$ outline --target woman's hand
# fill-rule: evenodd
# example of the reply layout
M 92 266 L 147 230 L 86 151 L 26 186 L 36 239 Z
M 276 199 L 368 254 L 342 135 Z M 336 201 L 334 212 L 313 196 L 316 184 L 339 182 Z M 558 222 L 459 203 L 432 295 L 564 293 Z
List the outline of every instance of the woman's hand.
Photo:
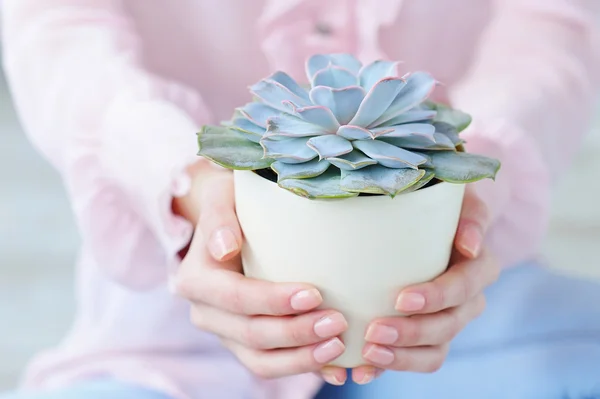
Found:
M 319 372 L 323 366 L 341 355 L 345 348 L 338 336 L 347 329 L 347 322 L 340 313 L 332 310 L 313 310 L 323 303 L 321 295 L 312 285 L 292 283 L 274 283 L 247 278 L 243 275 L 239 253 L 242 241 L 242 236 L 235 212 L 232 173 L 208 165 L 195 167 L 191 172 L 194 176 L 192 192 L 185 198 L 179 199 L 173 204 L 176 211 L 191 220 L 198 220 L 193 239 L 176 277 L 176 292 L 192 302 L 191 321 L 200 329 L 216 334 L 249 370 L 262 378 L 272 378 L 309 372 Z
M 489 226 L 490 220 L 485 204 L 468 187 L 465 198 L 455 241 L 455 249 L 450 266 L 446 272 L 433 281 L 408 287 L 400 293 L 396 303 L 396 310 L 410 317 L 394 317 L 375 320 L 367 329 L 365 338 L 368 343 L 364 348 L 363 356 L 370 365 L 353 369 L 353 379 L 358 383 L 367 383 L 380 374 L 382 369 L 418 372 L 434 372 L 441 367 L 447 354 L 450 341 L 470 322 L 483 312 L 485 305 L 483 290 L 498 278 L 499 268 L 490 254 L 482 249 L 484 236 Z

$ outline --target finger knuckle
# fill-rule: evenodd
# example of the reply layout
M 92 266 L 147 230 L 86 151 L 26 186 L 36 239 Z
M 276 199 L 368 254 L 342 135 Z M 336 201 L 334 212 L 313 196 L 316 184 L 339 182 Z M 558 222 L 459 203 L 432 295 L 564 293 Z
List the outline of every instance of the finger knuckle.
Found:
M 310 334 L 306 332 L 306 326 L 302 322 L 301 318 L 296 318 L 293 323 L 287 323 L 285 327 L 287 339 L 290 343 L 296 346 L 302 346 L 310 343 Z
M 474 317 L 478 317 L 482 315 L 484 312 L 487 306 L 487 301 L 484 295 L 482 294 L 477 297 L 476 302 L 474 308 Z
M 456 301 L 452 304 L 461 304 L 467 302 L 470 297 L 471 297 L 474 290 L 475 285 L 471 274 L 466 271 L 466 268 L 463 268 L 460 274 L 459 284 L 457 284 L 458 291 L 456 295 Z
M 421 323 L 419 323 L 417 319 L 413 318 L 407 318 L 403 324 L 399 328 L 402 344 L 407 345 L 416 345 L 422 342 L 423 336 L 423 329 Z
M 269 314 L 276 316 L 282 316 L 286 313 L 282 305 L 281 297 L 278 292 L 277 294 L 271 295 L 266 298 L 266 306 L 268 310 Z
M 424 371 L 427 373 L 434 373 L 440 370 L 442 367 L 445 361 L 445 356 L 443 353 L 439 353 L 427 364 Z
M 448 312 L 446 317 L 446 321 L 442 330 L 442 342 L 448 342 L 454 339 L 458 334 L 462 328 L 462 324 L 460 318 L 456 312 Z
M 226 305 L 224 306 L 235 313 L 242 314 L 246 314 L 244 302 L 243 298 L 244 296 L 244 287 L 240 284 L 234 284 L 231 289 L 224 291 L 223 295 L 224 297 L 222 303 Z
M 490 254 L 486 254 L 489 260 L 490 276 L 490 283 L 494 283 L 495 282 L 499 279 L 501 272 L 501 268 L 498 261 Z
M 208 327 L 208 324 L 206 318 L 203 313 L 199 311 L 194 308 L 190 311 L 190 320 L 192 324 L 193 325 L 197 328 L 201 330 L 205 330 L 206 331 Z
M 174 291 L 176 295 L 186 299 L 190 299 L 194 297 L 197 290 L 196 283 L 195 279 L 191 277 L 187 271 L 187 262 L 183 261 L 177 274 L 174 280 Z
M 429 295 L 431 299 L 430 303 L 431 311 L 438 310 L 444 308 L 448 298 L 448 294 L 445 288 L 442 283 L 438 282 L 433 282 L 431 285 L 431 291 Z
M 276 378 L 277 374 L 274 372 L 273 368 L 269 363 L 262 360 L 256 356 L 253 360 L 251 365 L 249 368 L 253 374 L 261 379 L 267 379 L 265 380 Z
M 397 349 L 393 368 L 397 371 L 410 371 L 414 363 L 414 358 L 410 354 L 409 350 L 398 350 Z
M 257 350 L 266 349 L 266 346 L 264 341 L 262 332 L 257 326 L 257 319 L 254 318 L 249 320 L 242 329 L 241 340 L 246 347 Z

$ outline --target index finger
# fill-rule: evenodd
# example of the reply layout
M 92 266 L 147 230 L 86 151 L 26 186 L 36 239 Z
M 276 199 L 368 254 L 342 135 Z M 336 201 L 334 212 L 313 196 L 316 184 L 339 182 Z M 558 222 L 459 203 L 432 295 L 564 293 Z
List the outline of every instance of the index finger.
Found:
M 495 281 L 499 274 L 499 267 L 491 255 L 484 251 L 481 257 L 474 260 L 466 260 L 450 267 L 447 271 L 437 278 L 429 282 L 408 287 L 401 291 L 396 304 L 397 310 L 404 313 L 417 314 L 427 314 L 436 312 L 461 305 L 478 295 L 486 287 Z
M 214 260 L 206 251 L 204 245 L 193 245 L 190 250 L 195 252 L 199 257 L 188 257 L 182 263 L 175 279 L 175 289 L 178 294 L 194 302 L 200 302 L 233 313 L 248 315 L 267 315 L 276 316 L 297 314 L 312 310 L 320 306 L 323 300 L 321 295 L 317 289 L 309 284 L 299 283 L 277 283 L 249 278 L 240 273 L 240 260 L 239 256 L 228 261 L 220 262 Z M 202 237 L 196 237 L 199 241 Z

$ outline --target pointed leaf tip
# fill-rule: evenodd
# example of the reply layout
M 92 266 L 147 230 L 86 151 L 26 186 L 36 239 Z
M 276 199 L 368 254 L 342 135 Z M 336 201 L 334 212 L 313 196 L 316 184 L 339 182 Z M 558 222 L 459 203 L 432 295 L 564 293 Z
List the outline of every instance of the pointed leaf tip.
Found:
M 501 166 L 500 160 L 498 160 L 475 154 L 461 152 L 445 151 L 427 151 L 426 154 L 430 158 L 436 178 L 451 183 L 470 183 L 489 178 L 494 179 Z

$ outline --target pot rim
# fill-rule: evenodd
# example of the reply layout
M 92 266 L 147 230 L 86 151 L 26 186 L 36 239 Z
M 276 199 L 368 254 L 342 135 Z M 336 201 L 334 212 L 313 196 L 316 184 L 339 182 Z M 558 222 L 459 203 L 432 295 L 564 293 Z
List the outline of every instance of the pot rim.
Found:
M 466 185 L 466 183 L 451 183 L 439 180 L 439 182 L 433 185 L 426 187 L 407 193 L 401 193 L 394 197 L 395 198 L 390 198 L 390 196 L 383 194 L 378 194 L 360 195 L 353 197 L 332 199 L 320 200 L 318 201 L 342 201 L 355 200 L 359 199 L 362 200 L 378 198 L 388 198 L 392 200 L 401 196 L 405 197 L 411 195 L 421 192 L 425 192 L 426 190 L 441 186 L 454 185 Z M 234 170 L 234 172 L 249 172 L 253 174 L 257 177 L 269 183 L 277 185 L 280 190 L 287 192 L 296 196 L 300 198 L 303 198 L 284 189 L 278 186 L 276 182 L 264 177 L 257 173 L 257 170 Z

